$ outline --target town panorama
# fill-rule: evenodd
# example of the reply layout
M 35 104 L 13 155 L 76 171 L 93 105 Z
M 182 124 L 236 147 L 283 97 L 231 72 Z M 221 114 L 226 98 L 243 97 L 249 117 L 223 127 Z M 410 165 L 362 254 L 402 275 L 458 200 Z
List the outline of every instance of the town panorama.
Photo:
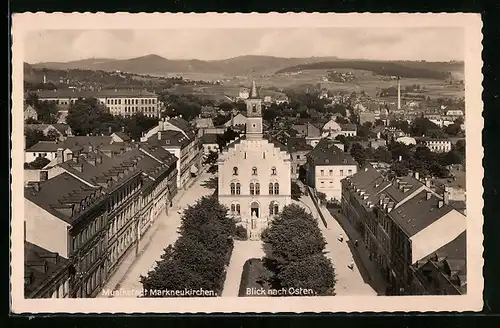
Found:
M 334 57 L 284 58 L 261 56 L 241 56 L 221 61 L 176 61 L 178 68 L 167 70 L 174 62 L 157 54 L 128 59 L 87 59 L 74 62 L 24 62 L 24 298 L 211 297 L 289 297 L 294 296 L 461 295 L 467 292 L 466 255 L 464 61 L 422 61 L 340 60 Z

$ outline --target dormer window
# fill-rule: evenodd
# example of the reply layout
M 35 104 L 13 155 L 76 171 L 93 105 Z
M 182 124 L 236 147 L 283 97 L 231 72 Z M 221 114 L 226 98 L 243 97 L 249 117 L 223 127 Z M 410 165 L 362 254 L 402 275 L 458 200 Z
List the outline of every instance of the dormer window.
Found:
M 237 167 L 233 167 L 233 175 L 236 175 L 234 176 L 238 175 L 238 168 Z
M 276 169 L 277 168 L 273 167 L 271 169 L 271 175 L 276 175 Z
M 258 168 L 254 167 L 252 169 L 252 175 L 257 175 L 257 169 Z

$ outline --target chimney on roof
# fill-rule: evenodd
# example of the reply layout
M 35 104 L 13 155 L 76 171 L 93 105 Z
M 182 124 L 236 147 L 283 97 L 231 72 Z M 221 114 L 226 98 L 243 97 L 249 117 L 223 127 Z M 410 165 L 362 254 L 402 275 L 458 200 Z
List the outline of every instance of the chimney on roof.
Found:
M 124 126 L 122 126 L 121 130 L 123 133 L 125 129 Z
M 35 191 L 39 192 L 41 188 L 40 183 L 39 181 L 35 181 L 34 183 L 33 181 L 33 185 L 32 183 L 34 190 L 35 188 Z
M 418 180 L 419 180 L 419 172 L 415 172 L 414 175 L 415 179 Z
M 425 182 L 426 187 L 429 188 L 431 187 L 431 183 L 430 179 L 426 179 Z
M 79 157 L 78 156 L 74 156 L 72 159 L 74 163 L 79 163 Z
M 402 159 L 402 156 L 400 155 L 398 159 L 398 161 L 400 161 L 401 163 Z
M 100 155 L 96 156 L 95 162 L 98 164 L 101 164 L 102 162 L 102 157 L 103 156 Z
M 438 203 L 438 208 L 441 208 L 444 204 L 443 200 L 439 200 Z
M 109 134 L 112 134 L 112 127 L 110 126 L 109 125 L 108 130 Z
M 56 154 L 57 159 L 57 163 L 60 164 L 64 162 L 64 149 L 62 148 L 58 148 L 57 151 L 57 156 Z
M 48 179 L 48 172 L 49 171 L 44 170 L 40 171 L 39 181 L 42 182 L 47 181 Z
M 364 170 L 365 172 L 368 171 L 368 167 L 365 167 Z
M 447 186 L 444 187 L 443 198 L 444 204 L 449 204 L 449 191 Z
M 158 131 L 158 140 L 161 140 L 162 132 L 163 131 Z

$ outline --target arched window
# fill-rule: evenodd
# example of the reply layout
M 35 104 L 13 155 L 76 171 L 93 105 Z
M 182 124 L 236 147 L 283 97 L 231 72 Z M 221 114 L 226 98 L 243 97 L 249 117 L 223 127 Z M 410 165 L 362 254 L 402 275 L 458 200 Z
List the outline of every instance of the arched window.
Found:
M 252 175 L 257 175 L 257 169 L 258 168 L 254 167 L 252 169 Z
M 233 167 L 233 175 L 238 175 L 238 168 L 237 167 Z
M 234 213 L 236 209 L 235 204 L 231 204 L 231 212 L 233 212 Z
M 271 175 L 276 175 L 276 169 L 277 168 L 273 167 L 271 169 Z
M 255 183 L 255 193 L 256 195 L 260 195 L 260 183 Z
M 274 185 L 274 193 L 275 195 L 279 195 L 279 185 L 280 184 L 276 183 Z
M 231 191 L 231 195 L 234 195 L 235 193 L 235 183 L 231 183 L 230 186 Z
M 272 195 L 274 190 L 274 188 L 272 187 L 274 187 L 273 183 L 269 183 L 269 194 Z
M 250 194 L 253 195 L 255 194 L 255 188 L 254 183 L 250 183 Z
M 236 211 L 239 216 L 240 214 L 240 204 L 236 204 Z

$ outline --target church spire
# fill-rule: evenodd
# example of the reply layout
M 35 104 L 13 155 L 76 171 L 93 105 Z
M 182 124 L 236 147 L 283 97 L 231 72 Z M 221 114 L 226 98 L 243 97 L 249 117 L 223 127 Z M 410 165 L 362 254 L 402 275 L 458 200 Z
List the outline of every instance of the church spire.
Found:
M 257 90 L 257 88 L 255 80 L 252 81 L 252 86 L 250 96 L 249 98 L 255 99 L 259 98 Z

